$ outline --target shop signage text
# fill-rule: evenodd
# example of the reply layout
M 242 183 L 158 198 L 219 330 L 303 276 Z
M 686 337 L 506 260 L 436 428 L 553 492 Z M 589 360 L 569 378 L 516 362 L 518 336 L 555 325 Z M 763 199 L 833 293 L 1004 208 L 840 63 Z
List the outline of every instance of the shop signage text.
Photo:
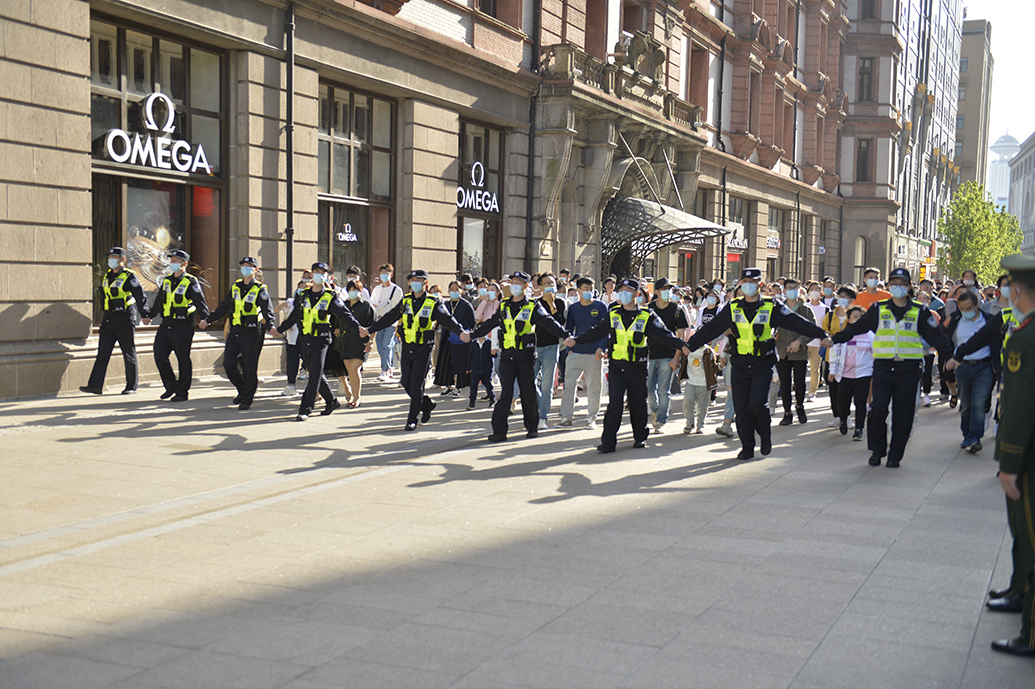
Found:
M 354 242 L 358 242 L 358 239 L 356 235 L 352 230 L 350 223 L 345 223 L 343 227 L 343 231 L 338 232 L 336 236 L 337 240 L 343 243 Z
M 211 176 L 212 171 L 201 144 L 193 145 L 182 139 L 175 140 L 161 134 L 174 134 L 175 105 L 170 97 L 162 93 L 151 93 L 143 103 L 144 127 L 157 134 L 143 137 L 138 133 L 131 135 L 122 129 L 111 129 L 106 138 L 106 150 L 110 159 L 118 163 L 126 163 L 166 170 L 196 173 L 200 170 Z M 165 121 L 160 128 L 155 118 L 155 101 L 161 101 L 166 107 Z
M 744 228 L 743 224 L 736 222 L 729 222 L 727 225 L 730 230 L 732 230 L 731 234 L 727 235 L 727 248 L 731 249 L 744 250 L 748 249 L 748 242 L 744 235 Z
M 485 177 L 484 165 L 480 162 L 475 162 L 471 169 L 471 185 L 475 188 L 471 189 L 458 185 L 457 192 L 457 207 L 463 210 L 472 210 L 499 213 L 500 211 L 497 194 L 484 189 Z

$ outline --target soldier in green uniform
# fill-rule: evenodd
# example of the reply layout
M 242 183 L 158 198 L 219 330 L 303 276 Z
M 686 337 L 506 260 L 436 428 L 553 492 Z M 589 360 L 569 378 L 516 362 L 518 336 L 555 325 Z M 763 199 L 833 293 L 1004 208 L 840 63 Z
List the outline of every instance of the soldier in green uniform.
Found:
M 1019 323 L 1004 347 L 1004 367 L 1002 383 L 1002 413 L 996 445 L 996 456 L 999 463 L 999 479 L 1007 498 L 1008 520 L 1016 541 L 1014 559 L 1015 581 L 1023 582 L 1023 599 L 1020 635 L 1016 638 L 992 641 L 993 650 L 1016 655 L 1035 657 L 1035 525 L 1035 426 L 1031 423 L 1035 415 L 1035 400 L 1030 392 L 1035 386 L 1035 327 L 1031 324 L 1035 309 L 1035 258 L 1021 255 L 1004 258 L 1001 265 L 1011 273 L 1010 302 Z

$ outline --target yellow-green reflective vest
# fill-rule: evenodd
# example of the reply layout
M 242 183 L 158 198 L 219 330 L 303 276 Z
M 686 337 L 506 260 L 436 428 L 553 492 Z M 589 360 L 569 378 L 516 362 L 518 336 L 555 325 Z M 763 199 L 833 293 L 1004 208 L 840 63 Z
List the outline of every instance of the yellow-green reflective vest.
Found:
M 186 295 L 187 291 L 192 285 L 194 277 L 185 272 L 173 288 L 173 276 L 168 276 L 163 279 L 162 288 L 165 293 L 165 298 L 163 306 L 163 318 L 185 319 L 195 312 L 196 308 L 193 303 Z
M 428 294 L 424 295 L 424 300 L 419 310 L 415 313 L 414 308 L 415 299 L 411 291 L 403 297 L 403 314 L 401 320 L 404 338 L 404 342 L 408 344 L 426 344 L 432 341 L 435 327 L 434 311 L 438 304 L 437 299 Z
M 257 300 L 265 286 L 253 280 L 251 285 L 247 285 L 240 279 L 233 284 L 231 291 L 234 302 L 234 309 L 231 324 L 235 326 L 243 325 L 254 326 L 259 323 L 259 312 Z
M 535 338 L 534 327 L 531 320 L 536 304 L 530 300 L 521 307 L 516 314 L 512 313 L 510 307 L 512 300 L 508 298 L 504 300 L 501 306 L 501 317 L 504 328 L 503 348 L 509 350 L 535 348 Z
M 303 311 L 302 334 L 314 336 L 326 335 L 330 330 L 330 318 L 329 305 L 335 297 L 334 291 L 326 288 L 323 293 L 314 303 L 313 299 L 314 295 L 310 293 L 303 304 Z
M 901 321 L 896 320 L 888 305 L 889 301 L 882 301 L 879 307 L 879 320 L 873 343 L 873 355 L 875 359 L 905 359 L 916 360 L 923 359 L 924 349 L 921 337 L 918 331 L 919 308 L 914 302 Z
M 106 273 L 102 281 L 102 290 L 104 294 L 104 311 L 120 312 L 125 311 L 128 307 L 136 303 L 132 293 L 125 288 L 126 283 L 135 276 L 132 271 L 124 269 L 117 275 L 113 281 L 109 281 L 109 273 Z
M 615 336 L 610 358 L 615 361 L 640 361 L 643 348 L 646 346 L 646 326 L 651 316 L 650 312 L 641 308 L 627 329 L 621 317 L 623 307 L 610 312 L 611 325 Z
M 772 331 L 771 318 L 775 303 L 768 299 L 764 299 L 753 320 L 749 321 L 742 307 L 741 299 L 731 303 L 731 313 L 734 326 L 737 332 L 737 354 L 742 355 L 750 355 L 761 356 L 760 343 L 772 340 Z M 761 326 L 761 333 L 756 336 L 756 326 Z

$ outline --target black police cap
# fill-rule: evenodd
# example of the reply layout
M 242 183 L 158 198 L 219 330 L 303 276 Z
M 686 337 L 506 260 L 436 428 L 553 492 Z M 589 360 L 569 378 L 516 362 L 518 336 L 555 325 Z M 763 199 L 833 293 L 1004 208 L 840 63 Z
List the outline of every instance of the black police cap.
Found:
M 109 251 L 107 255 L 112 256 L 117 256 L 124 257 L 127 255 L 124 247 L 114 246 Z
M 189 261 L 190 255 L 185 251 L 181 249 L 177 249 L 168 253 L 168 258 L 179 258 L 185 261 Z
M 427 271 L 422 269 L 415 269 L 411 270 L 407 277 L 407 280 L 414 279 L 419 279 L 428 280 L 429 276 Z
M 525 282 L 527 285 L 530 281 L 531 277 L 528 273 L 521 271 L 516 271 L 510 275 L 510 280 L 519 280 Z
M 897 278 L 903 279 L 911 283 L 911 276 L 908 270 L 902 267 L 893 269 L 888 277 L 888 282 L 892 279 Z
M 321 262 L 317 262 L 312 264 L 311 271 L 314 271 L 318 269 L 324 270 L 326 272 L 330 272 L 330 269 L 327 263 Z
M 755 267 L 746 268 L 743 272 L 743 277 L 747 279 L 762 279 L 762 272 L 759 268 Z
M 253 266 L 257 267 L 258 263 L 256 259 L 250 256 L 246 256 L 240 260 L 239 265 L 250 264 Z
M 632 278 L 628 278 L 621 281 L 619 288 L 632 288 L 633 290 L 638 292 L 640 289 L 640 284 L 638 280 Z

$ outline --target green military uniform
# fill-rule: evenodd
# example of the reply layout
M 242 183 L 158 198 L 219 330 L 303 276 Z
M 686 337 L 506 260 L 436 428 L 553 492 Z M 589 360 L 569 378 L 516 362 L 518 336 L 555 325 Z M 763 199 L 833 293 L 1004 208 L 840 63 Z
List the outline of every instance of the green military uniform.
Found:
M 993 642 L 994 650 L 1023 655 L 1035 655 L 1035 426 L 1031 423 L 1035 415 L 1035 399 L 1030 392 L 1035 386 L 1035 327 L 1031 313 L 1026 318 L 1022 318 L 1004 347 L 1002 389 L 1002 414 L 996 442 L 996 455 L 1001 473 L 1015 475 L 1020 495 L 1020 500 L 1007 499 L 1008 520 L 1015 539 L 1014 553 L 1015 579 L 1024 583 L 1021 635 L 1016 639 Z M 1011 271 L 1013 279 L 1035 284 L 1035 258 L 1016 255 L 1003 259 L 1002 266 Z

